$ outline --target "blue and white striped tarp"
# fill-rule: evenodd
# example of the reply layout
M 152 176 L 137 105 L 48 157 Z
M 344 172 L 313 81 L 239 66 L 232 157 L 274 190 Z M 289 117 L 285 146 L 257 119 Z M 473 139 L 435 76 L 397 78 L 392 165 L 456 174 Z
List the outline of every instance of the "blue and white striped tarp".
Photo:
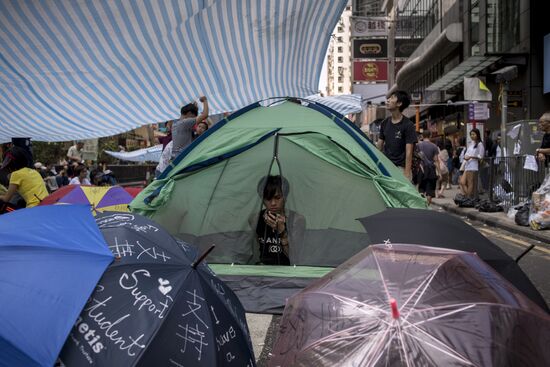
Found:
M 345 95 L 329 96 L 323 97 L 316 95 L 310 96 L 305 99 L 307 99 L 327 106 L 343 115 L 346 115 L 354 113 L 360 113 L 362 110 L 362 99 L 361 95 L 357 94 L 348 94 L 350 95 Z
M 236 110 L 255 101 L 274 96 L 307 96 L 317 92 L 320 72 L 330 36 L 347 0 L 320 1 L 316 0 L 155 0 L 77 1 L 3 0 L 0 5 L 0 141 L 19 135 L 45 141 L 62 141 L 107 136 L 126 131 L 142 125 L 177 118 L 182 105 L 204 94 L 209 98 L 211 114 Z

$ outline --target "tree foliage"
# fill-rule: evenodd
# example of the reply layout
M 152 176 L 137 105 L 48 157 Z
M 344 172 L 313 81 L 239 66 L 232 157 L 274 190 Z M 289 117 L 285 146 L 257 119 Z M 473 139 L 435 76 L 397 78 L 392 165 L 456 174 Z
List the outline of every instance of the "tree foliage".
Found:
M 67 151 L 71 144 L 72 143 L 66 142 L 46 142 L 34 141 L 32 142 L 34 161 L 36 162 L 40 162 L 44 164 L 50 164 L 48 163 L 58 164 L 58 162 L 66 157 Z

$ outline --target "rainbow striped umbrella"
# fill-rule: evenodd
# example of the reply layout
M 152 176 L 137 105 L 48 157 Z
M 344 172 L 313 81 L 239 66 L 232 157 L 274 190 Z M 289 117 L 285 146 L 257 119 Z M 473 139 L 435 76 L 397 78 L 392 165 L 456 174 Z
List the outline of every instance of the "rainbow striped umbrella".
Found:
M 69 185 L 61 188 L 44 199 L 40 204 L 41 205 L 74 204 L 86 204 L 90 205 L 94 216 L 97 212 L 110 211 L 120 211 L 129 212 L 128 205 L 134 198 L 120 186 L 97 186 L 75 185 Z

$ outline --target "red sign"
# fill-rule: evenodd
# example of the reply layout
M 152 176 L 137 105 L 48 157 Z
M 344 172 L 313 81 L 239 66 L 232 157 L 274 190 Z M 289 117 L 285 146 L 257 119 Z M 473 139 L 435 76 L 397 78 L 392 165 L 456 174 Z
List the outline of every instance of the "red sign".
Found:
M 388 77 L 388 72 L 387 61 L 385 60 L 383 61 L 354 61 L 354 81 L 386 81 Z

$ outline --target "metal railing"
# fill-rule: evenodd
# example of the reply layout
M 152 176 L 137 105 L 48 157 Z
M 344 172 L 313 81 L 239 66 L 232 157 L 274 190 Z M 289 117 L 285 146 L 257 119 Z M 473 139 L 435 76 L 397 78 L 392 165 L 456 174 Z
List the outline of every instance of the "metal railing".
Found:
M 546 168 L 544 162 L 537 161 L 537 171 L 524 168 L 526 159 L 524 156 L 516 156 L 512 157 L 486 158 L 479 173 L 481 189 L 489 193 L 489 200 L 501 203 L 505 210 L 524 201 L 530 200 L 533 192 L 538 189 L 544 180 Z

